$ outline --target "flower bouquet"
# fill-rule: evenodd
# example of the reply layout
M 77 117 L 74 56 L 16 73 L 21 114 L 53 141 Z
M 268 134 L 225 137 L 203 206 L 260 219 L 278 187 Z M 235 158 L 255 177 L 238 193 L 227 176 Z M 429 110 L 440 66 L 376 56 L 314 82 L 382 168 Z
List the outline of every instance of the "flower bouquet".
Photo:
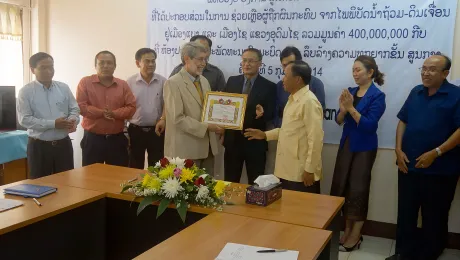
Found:
M 142 180 L 120 184 L 123 192 L 130 192 L 139 197 L 144 197 L 137 210 L 138 215 L 149 205 L 155 202 L 160 201 L 157 213 L 157 219 L 165 211 L 169 204 L 173 202 L 183 222 L 185 222 L 187 210 L 191 204 L 213 208 L 220 210 L 225 202 L 224 199 L 224 192 L 227 185 L 225 182 L 216 180 L 211 176 L 206 173 L 205 169 L 198 168 L 192 160 L 176 158 L 171 159 L 163 158 L 153 166 L 149 167 L 147 173 L 141 175 Z

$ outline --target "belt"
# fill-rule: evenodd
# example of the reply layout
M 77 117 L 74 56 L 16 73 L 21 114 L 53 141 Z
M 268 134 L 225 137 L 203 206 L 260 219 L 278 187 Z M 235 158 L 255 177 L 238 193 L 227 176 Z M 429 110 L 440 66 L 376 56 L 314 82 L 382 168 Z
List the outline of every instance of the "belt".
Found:
M 131 123 L 130 122 L 129 127 L 141 129 L 142 131 L 147 132 L 153 131 L 155 130 L 155 126 L 139 126 Z
M 66 141 L 71 140 L 70 137 L 66 136 L 68 137 L 62 138 L 64 139 L 50 141 L 42 140 L 36 138 L 30 137 L 29 138 L 30 141 L 37 142 L 45 143 L 50 144 L 53 146 L 56 146 L 61 143 Z
M 118 137 L 124 135 L 124 133 L 122 132 L 115 134 L 98 134 L 87 131 L 85 131 L 86 133 L 96 136 L 101 137 L 105 137 L 103 138 L 108 139 L 112 137 Z

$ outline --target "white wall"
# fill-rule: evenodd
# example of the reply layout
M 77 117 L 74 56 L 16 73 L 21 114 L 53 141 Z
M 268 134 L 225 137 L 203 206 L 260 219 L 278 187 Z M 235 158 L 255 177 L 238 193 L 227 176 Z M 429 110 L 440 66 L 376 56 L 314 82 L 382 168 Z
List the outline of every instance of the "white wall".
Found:
M 134 62 L 134 53 L 140 48 L 146 46 L 147 26 L 147 0 L 136 0 L 132 1 L 120 0 L 48 0 L 47 5 L 47 49 L 42 51 L 47 51 L 54 57 L 56 70 L 55 79 L 63 81 L 69 84 L 74 92 L 80 79 L 84 76 L 94 73 L 94 55 L 105 48 L 111 51 L 117 56 L 117 69 L 114 75 L 123 79 L 137 72 Z M 397 204 L 397 169 L 393 150 L 379 149 L 374 167 L 372 179 L 369 212 L 369 219 L 383 222 L 396 223 Z M 322 182 L 322 190 L 324 194 L 329 192 L 338 146 L 325 144 L 323 154 L 324 178 Z M 451 211 L 450 231 L 460 233 L 460 192 L 457 192 Z M 81 167 L 81 150 L 78 146 L 82 136 L 81 127 L 73 136 L 74 140 L 75 158 L 75 167 Z M 454 65 L 453 70 L 454 78 L 460 77 L 459 51 L 454 51 Z M 454 46 L 459 46 L 460 40 L 458 25 Z M 457 26 L 460 20 L 457 16 Z

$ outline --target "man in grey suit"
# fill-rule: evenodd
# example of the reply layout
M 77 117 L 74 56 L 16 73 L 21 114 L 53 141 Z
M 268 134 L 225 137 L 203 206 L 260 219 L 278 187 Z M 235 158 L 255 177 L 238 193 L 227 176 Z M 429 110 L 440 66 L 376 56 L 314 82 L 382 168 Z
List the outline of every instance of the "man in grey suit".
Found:
M 165 105 L 165 118 L 166 122 L 165 147 L 164 152 L 166 157 L 177 157 L 194 160 L 198 167 L 202 168 L 206 168 L 208 174 L 213 175 L 214 161 L 214 157 L 218 152 L 217 146 L 218 142 L 217 134 L 223 134 L 224 130 L 216 125 L 201 122 L 201 116 L 205 97 L 210 88 L 208 80 L 202 75 L 206 62 L 207 51 L 206 47 L 199 43 L 195 42 L 189 42 L 184 45 L 181 50 L 181 58 L 184 65 L 180 72 L 168 79 L 165 83 L 163 92 Z

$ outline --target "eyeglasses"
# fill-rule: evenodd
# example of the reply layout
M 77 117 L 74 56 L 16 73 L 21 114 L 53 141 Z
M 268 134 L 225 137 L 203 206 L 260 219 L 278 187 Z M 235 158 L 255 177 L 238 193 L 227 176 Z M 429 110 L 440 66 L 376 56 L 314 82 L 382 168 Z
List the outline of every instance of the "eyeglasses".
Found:
M 445 70 L 440 70 L 435 67 L 422 67 L 418 69 L 421 71 L 419 72 L 424 73 L 426 72 L 431 73 L 441 72 Z
M 210 58 L 194 58 L 194 60 L 196 60 L 200 62 L 201 63 L 207 63 L 209 59 Z
M 242 62 L 242 64 L 246 64 L 250 63 L 248 64 L 253 64 L 260 61 L 261 60 L 247 59 L 243 59 Z

